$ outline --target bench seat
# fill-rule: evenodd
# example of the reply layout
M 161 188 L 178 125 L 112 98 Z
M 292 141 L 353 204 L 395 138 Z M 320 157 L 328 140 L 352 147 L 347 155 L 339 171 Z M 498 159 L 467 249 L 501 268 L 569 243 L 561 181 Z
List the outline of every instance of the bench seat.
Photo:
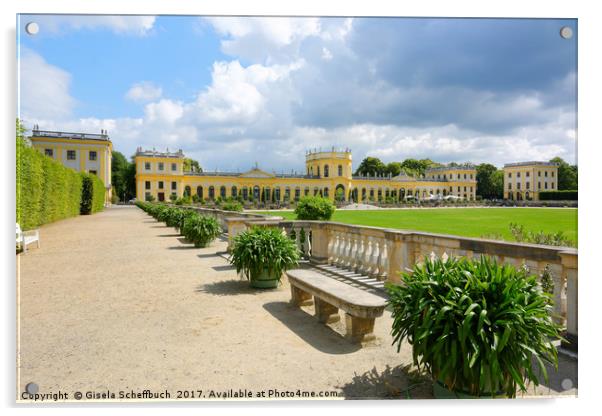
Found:
M 345 312 L 346 322 L 346 337 L 354 342 L 363 343 L 374 339 L 373 331 L 375 318 L 382 316 L 386 305 L 386 300 L 381 297 L 326 276 L 316 271 L 305 269 L 294 269 L 286 272 L 291 288 L 291 302 L 298 306 L 311 304 L 313 299 L 316 316 L 321 323 L 330 323 L 338 321 L 340 317 L 338 313 L 339 308 Z

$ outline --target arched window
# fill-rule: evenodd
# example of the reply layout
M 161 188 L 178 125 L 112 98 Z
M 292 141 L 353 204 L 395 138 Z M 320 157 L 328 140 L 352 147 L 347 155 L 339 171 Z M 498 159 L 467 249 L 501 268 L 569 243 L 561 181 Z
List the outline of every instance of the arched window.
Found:
M 301 191 L 299 187 L 296 187 L 295 190 L 295 201 L 299 201 L 300 197 Z
M 231 189 L 231 194 L 232 198 L 237 198 L 238 194 L 237 196 L 237 188 L 236 186 L 232 186 Z
M 276 201 L 280 201 L 281 193 L 280 187 L 276 187 L 274 190 L 274 196 Z
M 338 165 L 338 176 L 343 176 L 343 169 L 342 165 Z
M 379 188 L 377 194 L 378 201 L 381 201 L 382 199 L 382 190 L 383 189 Z
M 197 196 L 201 199 L 203 199 L 203 187 L 201 186 L 197 186 L 196 192 Z
M 309 196 L 310 190 L 310 188 L 309 187 L 305 187 L 304 191 L 304 195 L 307 196 Z
M 320 168 L 318 165 L 317 170 L 317 175 L 319 178 L 320 174 Z
M 225 186 L 221 186 L 220 189 L 220 194 L 221 198 L 226 198 L 226 188 Z
M 184 194 L 182 194 L 186 197 L 190 197 L 191 195 L 191 187 L 189 186 L 185 186 L 184 190 Z
M 323 190 L 323 195 L 325 198 L 329 198 L 329 188 L 327 187 L 326 186 Z
M 319 192 L 319 188 L 315 187 L 314 190 L 313 195 L 316 196 L 317 196 Z
M 329 165 L 325 165 L 324 168 L 324 177 L 328 177 L 329 175 Z
M 260 198 L 260 189 L 257 185 L 253 187 L 253 199 L 255 200 L 259 200 Z
M 361 198 L 363 202 L 366 198 L 366 188 L 362 188 L 361 194 Z
M 209 189 L 209 199 L 214 199 L 215 197 L 215 190 L 213 186 L 210 186 Z
M 264 200 L 268 202 L 269 202 L 273 199 L 270 198 L 272 197 L 271 190 L 269 187 L 265 187 L 264 190 Z
M 242 196 L 243 200 L 248 200 L 248 189 L 246 186 L 242 188 Z
M 285 188 L 284 199 L 285 201 L 289 201 L 290 199 L 290 188 L 288 187 Z

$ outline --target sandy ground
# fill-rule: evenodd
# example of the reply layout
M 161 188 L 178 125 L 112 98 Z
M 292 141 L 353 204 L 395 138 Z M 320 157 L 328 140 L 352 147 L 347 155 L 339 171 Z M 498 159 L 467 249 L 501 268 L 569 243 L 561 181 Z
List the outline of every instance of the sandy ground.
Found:
M 340 324 L 328 327 L 317 323 L 310 308 L 300 310 L 289 305 L 290 292 L 286 281 L 278 290 L 260 291 L 249 289 L 247 281 L 241 281 L 225 259 L 217 253 L 225 250 L 226 242 L 220 239 L 206 249 L 196 249 L 168 228 L 134 207 L 116 207 L 92 216 L 82 216 L 41 227 L 41 249 L 32 248 L 18 257 L 20 277 L 18 388 L 21 393 L 28 382 L 35 382 L 42 393 L 67 393 L 70 401 L 76 392 L 98 394 L 140 392 L 148 388 L 153 392 L 169 392 L 171 397 L 217 398 L 216 394 L 244 391 L 279 398 L 274 391 L 284 394 L 302 392 L 333 392 L 342 398 L 432 398 L 432 386 L 411 367 L 411 348 L 405 344 L 399 354 L 390 343 L 391 316 L 388 312 L 376 322 L 375 332 L 380 341 L 361 349 L 343 338 Z M 562 393 L 575 394 L 577 384 L 576 361 L 563 358 L 560 374 L 553 375 L 551 387 L 538 387 L 537 394 L 557 394 L 567 388 L 568 377 L 572 388 Z

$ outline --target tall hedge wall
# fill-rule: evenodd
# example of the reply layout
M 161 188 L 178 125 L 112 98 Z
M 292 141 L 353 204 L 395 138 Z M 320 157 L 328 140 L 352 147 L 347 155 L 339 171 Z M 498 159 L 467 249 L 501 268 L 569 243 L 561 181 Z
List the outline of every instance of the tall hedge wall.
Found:
M 16 181 L 17 201 L 16 213 L 17 221 L 24 230 L 31 229 L 43 224 L 78 215 L 80 210 L 80 204 L 82 188 L 82 180 L 80 175 L 72 169 L 66 167 L 27 145 L 20 137 L 17 141 Z
M 562 190 L 560 191 L 545 191 L 539 193 L 539 199 L 543 201 L 544 200 L 578 200 L 578 190 Z
M 82 180 L 82 185 L 81 202 L 80 213 L 85 215 L 94 213 L 103 210 L 105 197 L 105 189 L 103 181 L 95 175 L 86 173 L 80 173 Z

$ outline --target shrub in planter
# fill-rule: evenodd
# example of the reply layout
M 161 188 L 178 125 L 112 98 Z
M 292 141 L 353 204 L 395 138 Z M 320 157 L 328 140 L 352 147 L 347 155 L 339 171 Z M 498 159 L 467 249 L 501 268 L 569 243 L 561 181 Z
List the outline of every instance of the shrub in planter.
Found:
M 414 364 L 430 373 L 435 383 L 435 393 L 445 391 L 453 393 L 455 397 L 478 396 L 500 396 L 514 397 L 518 388 L 525 392 L 528 382 L 539 384 L 538 370 L 547 382 L 548 378 L 544 362 L 550 363 L 557 369 L 557 351 L 551 341 L 559 338 L 560 327 L 551 319 L 552 306 L 550 296 L 543 292 L 536 278 L 523 269 L 508 265 L 500 265 L 487 256 L 476 260 L 451 258 L 446 261 L 427 259 L 414 267 L 413 273 L 402 273 L 402 285 L 387 284 L 393 320 L 392 332 L 394 344 L 399 348 L 404 339 L 412 345 Z
M 170 216 L 171 216 L 173 211 L 177 209 L 175 208 L 169 207 L 165 207 L 165 208 L 159 211 L 157 215 L 157 220 L 161 222 L 164 222 L 167 226 Z
M 177 208 L 173 208 L 168 211 L 168 214 L 165 221 L 167 226 L 172 227 L 178 229 L 184 215 L 184 210 L 182 209 Z
M 243 207 L 239 202 L 235 201 L 229 201 L 227 202 L 223 202 L 221 206 L 221 209 L 225 211 L 230 211 L 241 212 L 243 211 Z
M 234 237 L 230 263 L 236 267 L 238 273 L 242 272 L 246 278 L 250 280 L 251 286 L 258 288 L 274 288 L 278 286 L 283 272 L 297 265 L 300 257 L 300 253 L 294 241 L 289 238 L 276 228 L 255 228 L 243 232 Z
M 326 221 L 330 220 L 335 210 L 335 207 L 329 199 L 316 196 L 308 196 L 300 199 L 295 210 L 297 216 L 297 220 L 322 220 Z
M 218 222 L 215 218 L 196 214 L 189 216 L 184 219 L 182 231 L 187 240 L 194 243 L 195 247 L 205 247 L 213 241 L 221 232 L 221 228 Z
M 179 231 L 181 235 L 184 235 L 184 223 L 188 218 L 198 216 L 200 215 L 196 212 L 192 210 L 181 210 L 182 214 L 179 220 L 178 224 L 174 225 L 175 228 Z

